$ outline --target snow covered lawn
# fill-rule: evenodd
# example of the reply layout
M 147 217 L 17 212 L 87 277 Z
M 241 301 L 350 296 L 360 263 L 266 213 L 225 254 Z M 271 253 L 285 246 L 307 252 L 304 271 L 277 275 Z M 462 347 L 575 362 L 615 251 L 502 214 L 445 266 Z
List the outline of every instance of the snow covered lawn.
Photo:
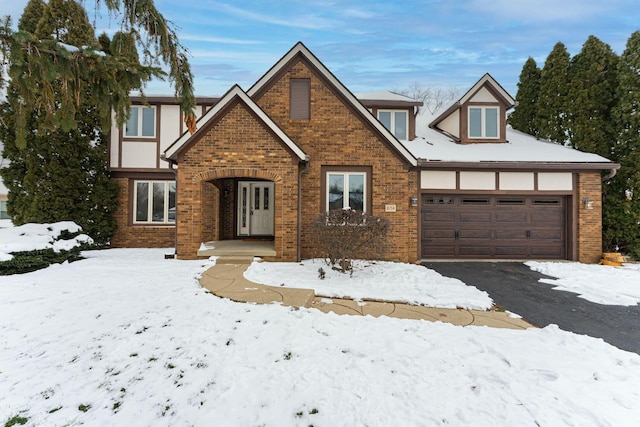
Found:
M 607 305 L 613 305 L 632 306 L 640 303 L 640 264 L 625 264 L 621 267 L 574 263 L 540 262 L 526 262 L 527 266 L 534 270 L 557 279 L 540 279 L 541 282 L 554 285 L 554 289 L 575 293 L 580 297 L 595 303 Z
M 616 349 L 603 341 L 562 331 L 555 327 L 520 331 L 482 327 L 463 327 L 423 321 L 324 314 L 314 310 L 235 303 L 215 297 L 199 287 L 196 277 L 212 262 L 164 260 L 166 250 L 116 249 L 86 252 L 87 259 L 23 275 L 0 277 L 0 424 L 17 415 L 27 418 L 31 426 L 89 425 L 94 426 L 315 426 L 534 425 L 633 426 L 640 418 L 640 356 Z M 388 281 L 403 282 L 403 277 L 389 277 Z
M 483 310 L 491 308 L 494 302 L 486 292 L 465 284 L 457 279 L 445 277 L 436 272 L 417 265 L 378 261 L 374 262 L 364 261 L 354 261 L 354 274 L 350 275 L 334 271 L 319 258 L 296 263 L 284 263 L 254 262 L 245 273 L 245 279 L 266 285 L 314 289 L 317 296 L 342 298 L 396 301 L 417 305 L 447 308 L 460 308 Z M 318 268 L 324 269 L 325 279 L 319 279 Z

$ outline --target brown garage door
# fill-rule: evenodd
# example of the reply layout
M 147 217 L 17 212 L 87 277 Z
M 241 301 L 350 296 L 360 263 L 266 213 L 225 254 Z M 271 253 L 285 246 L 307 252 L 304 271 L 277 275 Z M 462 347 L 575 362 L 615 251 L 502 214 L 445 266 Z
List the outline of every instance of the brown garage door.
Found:
M 566 198 L 561 196 L 545 197 L 541 196 L 453 195 L 435 195 L 423 194 L 422 199 L 422 257 L 527 259 L 528 258 L 566 259 Z

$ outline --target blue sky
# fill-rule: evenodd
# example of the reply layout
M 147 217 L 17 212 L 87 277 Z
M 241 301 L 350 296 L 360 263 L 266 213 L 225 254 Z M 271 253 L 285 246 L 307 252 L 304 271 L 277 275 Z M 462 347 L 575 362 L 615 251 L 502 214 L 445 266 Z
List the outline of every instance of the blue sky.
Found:
M 516 96 L 519 74 L 526 59 L 532 55 L 541 67 L 556 42 L 562 41 L 572 55 L 577 54 L 589 35 L 594 35 L 610 45 L 616 53 L 621 54 L 631 33 L 640 29 L 640 10 L 636 0 L 513 0 L 335 1 L 329 0 L 219 1 L 155 0 L 156 7 L 176 25 L 182 43 L 189 49 L 197 94 L 205 96 L 220 95 L 236 82 L 246 90 L 298 41 L 302 41 L 352 92 L 401 89 L 419 83 L 422 87 L 467 89 L 488 71 L 511 95 Z M 28 0 L 0 0 L 2 15 L 11 14 L 16 21 Z M 146 91 L 150 94 L 168 94 L 173 92 L 166 83 L 152 83 Z M 117 22 L 103 18 L 98 21 L 98 29 L 111 33 L 117 30 Z M 91 7 L 94 0 L 86 0 Z

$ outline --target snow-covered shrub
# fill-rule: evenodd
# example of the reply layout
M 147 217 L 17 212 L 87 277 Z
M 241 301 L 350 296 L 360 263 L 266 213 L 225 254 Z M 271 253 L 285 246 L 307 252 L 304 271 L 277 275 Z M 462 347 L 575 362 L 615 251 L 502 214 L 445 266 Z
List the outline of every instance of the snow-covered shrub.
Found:
M 93 244 L 93 240 L 85 234 L 81 234 L 82 230 L 76 223 L 69 221 L 64 221 L 50 224 L 27 224 L 20 226 L 0 229 L 0 275 L 20 274 L 44 268 L 54 263 L 72 262 L 81 259 L 81 250 L 88 248 Z

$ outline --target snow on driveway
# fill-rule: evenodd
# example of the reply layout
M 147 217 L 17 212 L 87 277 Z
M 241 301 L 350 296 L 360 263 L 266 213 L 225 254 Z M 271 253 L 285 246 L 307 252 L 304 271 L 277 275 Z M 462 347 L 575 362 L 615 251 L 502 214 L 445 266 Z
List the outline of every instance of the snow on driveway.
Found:
M 212 262 L 164 260 L 166 250 L 114 249 L 85 253 L 88 259 L 27 274 L 0 277 L 0 424 L 16 416 L 28 417 L 28 425 L 240 426 L 433 425 L 534 425 L 633 426 L 640 417 L 640 356 L 617 349 L 604 341 L 563 331 L 554 326 L 519 331 L 481 327 L 462 327 L 424 321 L 325 314 L 315 310 L 237 303 L 215 297 L 199 287 L 196 278 Z M 387 279 L 402 282 L 402 275 Z
M 533 270 L 558 279 L 540 279 L 541 282 L 553 285 L 555 289 L 575 293 L 582 298 L 595 303 L 607 305 L 633 306 L 640 303 L 640 264 L 625 264 L 621 267 L 606 266 L 593 264 L 546 262 L 526 262 L 525 264 Z

